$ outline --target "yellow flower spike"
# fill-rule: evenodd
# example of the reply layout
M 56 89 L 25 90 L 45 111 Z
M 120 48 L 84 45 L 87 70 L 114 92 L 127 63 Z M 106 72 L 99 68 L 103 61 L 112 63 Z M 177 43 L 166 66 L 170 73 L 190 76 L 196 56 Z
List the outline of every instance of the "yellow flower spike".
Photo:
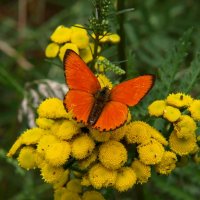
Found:
M 109 79 L 104 75 L 103 74 L 99 74 L 98 73 L 97 78 L 101 86 L 101 88 L 105 87 L 109 87 L 107 88 L 112 89 L 113 86 Z
M 56 43 L 62 44 L 62 43 L 70 41 L 71 35 L 71 30 L 68 28 L 62 25 L 60 25 L 60 27 L 59 25 L 50 37 L 51 40 Z
M 109 169 L 114 169 L 112 170 L 118 169 L 124 165 L 124 164 L 127 160 L 127 151 L 123 144 L 117 141 L 111 140 L 109 141 L 104 143 L 100 146 L 99 151 L 99 159 L 104 166 Z
M 178 138 L 182 138 L 187 139 L 192 135 L 193 137 L 193 133 L 196 131 L 197 127 L 195 121 L 190 116 L 186 115 L 181 115 L 181 116 L 178 121 L 174 123 L 174 129 L 176 130 L 176 134 Z
M 142 184 L 147 182 L 151 175 L 151 167 L 147 165 L 146 165 L 139 160 L 138 161 L 137 159 L 133 161 L 131 165 L 132 168 L 136 174 L 137 179 L 137 183 L 138 183 Z
M 54 167 L 50 165 L 47 163 L 46 163 L 42 166 L 41 171 L 42 180 L 43 178 L 45 182 L 52 184 L 54 184 L 58 182 L 64 174 L 65 172 L 63 168 L 61 167 Z
M 88 63 L 92 61 L 93 60 L 93 56 L 91 51 L 90 46 L 87 47 L 83 49 L 80 49 L 79 51 L 80 57 L 85 61 L 83 62 Z
M 191 115 L 191 117 L 195 120 L 200 121 L 200 100 L 195 100 L 189 105 L 191 106 L 187 109 L 190 111 Z
M 177 94 L 172 93 L 171 95 L 170 93 L 166 99 L 167 104 L 173 106 L 180 108 L 183 107 L 187 107 L 191 104 L 193 100 L 192 97 L 183 93 L 175 93 Z
M 101 189 L 103 187 L 113 186 L 115 184 L 117 175 L 117 171 L 113 170 L 109 170 L 99 163 L 95 165 L 89 170 L 89 178 L 90 182 L 95 189 Z
M 20 166 L 23 168 L 27 169 L 27 170 L 31 169 L 35 169 L 37 166 L 35 160 L 35 149 L 33 147 L 29 147 L 29 146 L 27 147 L 23 147 L 20 152 L 18 158 L 17 157 Z
M 111 135 L 110 132 L 101 132 L 95 129 L 91 128 L 88 130 L 90 130 L 90 134 L 93 139 L 98 142 L 105 142 L 109 140 Z
M 106 58 L 102 56 L 98 56 L 97 59 L 97 60 L 94 67 L 95 67 L 96 71 L 100 73 L 103 73 L 104 71 L 104 65 L 103 64 L 99 64 L 98 61 L 101 61 L 105 59 Z
M 159 100 L 155 101 L 148 106 L 148 111 L 150 115 L 151 116 L 155 116 L 157 117 L 162 116 L 166 106 L 166 102 L 163 100 Z
M 81 180 L 79 179 L 74 179 L 70 180 L 67 184 L 67 186 L 66 186 L 69 191 L 77 193 L 81 193 L 82 191 Z
M 122 167 L 122 168 L 118 170 L 115 186 L 115 187 L 119 192 L 123 192 L 128 190 L 128 189 L 132 188 L 134 184 L 135 184 L 137 179 L 136 176 L 136 175 L 134 171 L 131 167 Z
M 166 108 L 164 110 L 163 117 L 168 120 L 168 121 L 173 122 L 177 121 L 180 117 L 181 116 L 181 112 L 179 111 L 180 110 L 171 106 L 166 106 Z
M 48 58 L 52 58 L 56 57 L 59 51 L 59 45 L 55 43 L 52 43 L 48 44 L 48 45 L 45 50 L 45 56 Z
M 144 143 L 148 143 L 150 140 L 151 136 L 149 132 L 148 133 L 146 126 L 148 125 L 144 122 L 138 121 L 134 121 L 127 125 L 129 130 L 127 131 L 126 132 L 126 139 L 128 143 L 133 144 L 135 143 L 139 144 Z
M 196 145 L 196 136 L 194 132 L 188 139 L 178 138 L 175 130 L 170 134 L 169 141 L 169 145 L 172 151 L 173 151 L 177 154 L 181 156 L 186 155 L 187 155 L 192 152 Z
M 153 165 L 159 163 L 161 160 L 164 152 L 164 148 L 161 143 L 154 139 L 150 139 L 152 140 L 148 143 L 144 145 L 139 145 L 137 148 L 139 155 L 140 160 L 145 164 L 148 165 Z
M 88 174 L 84 174 L 82 177 L 81 184 L 83 186 L 87 186 L 85 187 L 91 186 L 91 182 L 90 182 Z
M 71 49 L 72 50 L 78 54 L 79 54 L 79 51 L 77 45 L 72 43 L 67 43 L 65 44 L 60 48 L 59 57 L 61 61 L 62 62 L 63 62 L 64 56 L 67 49 Z
M 53 125 L 55 122 L 54 120 L 45 118 L 40 118 L 40 117 L 36 119 L 36 124 L 39 128 L 44 129 L 50 129 Z
M 105 199 L 101 193 L 94 190 L 92 191 L 87 191 L 83 193 L 82 200 L 105 200 Z
M 39 117 L 44 118 L 54 119 L 63 118 L 69 118 L 71 117 L 71 113 L 67 113 L 64 107 L 63 102 L 63 101 L 57 98 L 48 98 L 40 104 L 37 110 Z
M 108 39 L 111 43 L 115 44 L 120 42 L 120 36 L 117 34 L 110 34 L 109 36 L 108 34 Z
M 58 181 L 53 184 L 54 189 L 58 189 L 62 187 L 68 182 L 69 178 L 70 171 L 68 169 L 64 171 L 63 175 Z
M 87 135 L 82 135 L 78 137 L 72 142 L 72 154 L 74 158 L 79 159 L 83 159 L 89 156 L 92 152 L 95 146 L 95 144 L 92 138 Z
M 158 164 L 155 165 L 156 172 L 160 173 L 161 174 L 167 175 L 171 173 L 171 171 L 175 169 L 177 160 L 176 154 L 172 152 L 168 151 L 165 151 L 161 160 Z
M 50 146 L 46 149 L 45 156 L 46 160 L 53 166 L 60 166 L 65 164 L 69 158 L 71 152 L 71 148 L 69 143 L 64 141 L 60 141 L 50 144 Z
M 71 42 L 74 44 L 76 44 L 79 49 L 83 49 L 87 47 L 89 44 L 89 38 L 87 32 L 86 33 L 80 30 L 76 30 L 78 31 L 73 31 L 71 38 Z

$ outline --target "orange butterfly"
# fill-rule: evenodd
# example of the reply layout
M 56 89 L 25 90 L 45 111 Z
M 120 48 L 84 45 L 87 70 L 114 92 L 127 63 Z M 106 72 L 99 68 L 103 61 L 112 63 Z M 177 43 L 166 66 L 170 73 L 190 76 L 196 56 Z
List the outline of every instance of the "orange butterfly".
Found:
M 67 50 L 64 57 L 64 63 L 65 77 L 69 90 L 66 95 L 64 99 L 64 105 L 67 111 L 72 111 L 75 119 L 79 122 L 83 122 L 84 124 L 89 125 L 101 131 L 106 131 L 113 130 L 118 127 L 122 125 L 126 122 L 128 115 L 128 106 L 134 106 L 146 95 L 153 85 L 154 81 L 154 75 L 144 75 L 121 83 L 117 85 L 111 90 L 107 87 L 101 88 L 100 84 L 98 80 L 93 73 L 87 66 L 84 61 L 80 58 L 78 54 L 71 50 Z

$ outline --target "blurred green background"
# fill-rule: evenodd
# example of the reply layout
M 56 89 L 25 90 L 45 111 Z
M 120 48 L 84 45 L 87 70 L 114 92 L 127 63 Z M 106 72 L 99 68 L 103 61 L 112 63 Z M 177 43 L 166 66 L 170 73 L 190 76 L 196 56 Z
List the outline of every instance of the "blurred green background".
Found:
M 51 188 L 40 180 L 39 171 L 28 172 L 19 168 L 14 160 L 6 158 L 6 153 L 19 135 L 25 129 L 29 126 L 29 119 L 23 118 L 20 123 L 18 119 L 20 105 L 24 97 L 24 94 L 28 92 L 31 82 L 41 79 L 47 79 L 64 83 L 63 69 L 54 64 L 49 62 L 45 59 L 44 50 L 49 41 L 49 37 L 54 29 L 59 25 L 71 26 L 74 24 L 86 24 L 93 10 L 92 1 L 87 0 L 81 1 L 75 0 L 71 1 L 67 0 L 0 0 L 0 109 L 0 199 L 8 200 L 18 200 L 53 199 L 53 192 Z M 181 73 L 186 69 L 199 50 L 200 46 L 200 34 L 199 30 L 200 16 L 200 1 L 196 0 L 150 0 L 146 1 L 134 0 L 124 0 L 124 9 L 134 8 L 134 11 L 123 14 L 124 39 L 125 43 L 124 45 L 125 59 L 128 59 L 127 64 L 129 72 L 135 74 L 149 73 L 156 74 L 160 66 L 162 66 L 171 50 L 185 31 L 193 27 L 190 39 L 190 47 L 187 52 L 187 56 L 181 64 L 178 76 L 181 77 Z M 134 199 L 136 190 L 142 195 L 136 199 L 180 199 L 191 200 L 199 199 L 200 193 L 200 166 L 191 163 L 184 167 L 178 169 L 171 175 L 166 177 L 154 175 L 148 183 L 144 185 L 143 192 L 139 186 L 126 193 L 120 195 L 116 194 L 112 199 Z M 118 16 L 111 17 L 111 26 L 115 32 L 120 27 L 117 25 Z M 196 97 L 200 95 L 199 83 L 194 87 L 191 93 Z M 117 56 L 115 54 L 115 60 L 121 60 Z M 114 8 L 118 1 L 113 1 Z M 197 81 L 200 83 L 200 76 Z M 174 85 L 175 90 L 178 86 Z

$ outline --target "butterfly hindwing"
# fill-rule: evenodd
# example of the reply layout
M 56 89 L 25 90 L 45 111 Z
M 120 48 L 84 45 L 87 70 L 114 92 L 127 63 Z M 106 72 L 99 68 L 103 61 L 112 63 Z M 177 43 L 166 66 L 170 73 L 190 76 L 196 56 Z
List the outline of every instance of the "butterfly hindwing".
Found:
M 120 102 L 129 106 L 133 106 L 137 104 L 148 92 L 152 87 L 154 82 L 154 76 L 152 75 L 143 75 L 127 81 L 125 81 L 115 86 L 111 91 L 110 99 L 114 101 Z
M 98 90 L 101 88 L 98 80 L 92 72 L 87 66 L 84 61 L 80 58 L 80 56 L 73 51 L 71 50 L 67 50 L 65 54 L 63 62 L 64 62 L 64 66 L 66 82 L 69 88 L 70 89 L 74 89 L 84 91 L 93 94 L 95 94 L 97 90 Z

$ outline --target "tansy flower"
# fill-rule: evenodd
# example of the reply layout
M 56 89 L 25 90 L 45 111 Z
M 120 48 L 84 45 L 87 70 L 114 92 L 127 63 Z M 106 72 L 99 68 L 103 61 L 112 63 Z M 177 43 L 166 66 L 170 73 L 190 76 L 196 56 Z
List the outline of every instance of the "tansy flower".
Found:
M 67 43 L 65 44 L 60 48 L 59 57 L 62 62 L 64 57 L 64 56 L 67 49 L 70 49 L 74 51 L 78 54 L 79 54 L 79 51 L 77 45 L 72 43 Z
M 169 143 L 171 150 L 175 152 L 177 154 L 181 156 L 186 155 L 187 155 L 191 152 L 192 152 L 196 145 L 196 138 L 195 133 L 191 134 L 191 137 L 190 137 L 186 139 L 182 138 L 178 138 L 175 129 L 170 135 L 169 139 Z
M 52 58 L 56 57 L 59 51 L 59 45 L 55 43 L 51 43 L 46 47 L 45 52 L 45 56 L 48 58 Z
M 133 187 L 133 186 L 136 182 L 136 175 L 134 171 L 131 167 L 123 167 L 119 169 L 117 175 L 116 181 L 115 183 L 115 187 L 118 191 L 122 192 L 126 191 L 131 188 Z
M 65 191 L 61 196 L 60 200 L 81 200 L 80 196 L 78 195 L 79 194 L 68 190 L 65 190 Z
M 77 28 L 79 29 L 75 31 L 75 29 L 73 29 L 71 37 L 71 41 L 74 45 L 75 43 L 79 49 L 83 49 L 87 47 L 89 44 L 89 38 L 87 32 L 83 31 L 85 29 Z
M 81 193 L 82 191 L 81 180 L 79 179 L 74 179 L 70 180 L 67 184 L 67 186 L 66 186 L 69 191 L 77 193 Z
M 62 25 L 61 25 L 57 27 L 55 31 L 54 31 L 50 37 L 50 38 L 53 42 L 61 44 L 61 43 L 68 42 L 70 40 L 71 36 L 71 30 L 68 28 Z
M 157 100 L 155 101 L 148 106 L 148 111 L 150 115 L 150 116 L 154 116 L 158 117 L 163 115 L 164 110 L 166 106 L 166 102 L 163 100 Z
M 175 169 L 177 160 L 176 154 L 172 152 L 168 151 L 165 151 L 161 160 L 158 164 L 155 165 L 155 168 L 157 172 L 161 174 L 166 174 L 164 175 L 171 173 L 172 170 Z
M 74 25 L 70 27 L 72 28 L 70 28 L 72 32 L 72 34 L 76 32 L 81 32 L 83 34 L 87 34 L 87 30 L 85 29 L 83 25 L 79 24 L 74 24 Z
M 112 89 L 113 86 L 109 79 L 104 75 L 103 74 L 99 74 L 97 77 L 99 82 L 101 86 L 101 88 L 105 87 L 109 87 L 107 88 Z
M 104 143 L 100 146 L 99 151 L 99 159 L 104 166 L 109 169 L 117 169 L 123 166 L 124 164 L 127 160 L 127 151 L 125 147 L 124 147 L 122 143 L 112 140 L 109 141 Z
M 20 166 L 28 170 L 31 169 L 33 169 L 37 167 L 35 160 L 35 149 L 33 147 L 29 147 L 30 146 L 26 147 L 23 147 L 20 152 L 18 158 L 17 157 Z
M 87 191 L 83 193 L 82 200 L 105 200 L 105 199 L 101 193 L 94 190 L 92 191 Z
M 72 154 L 74 158 L 79 159 L 83 159 L 90 155 L 92 152 L 95 146 L 95 144 L 91 137 L 90 137 L 87 135 L 82 135 L 78 137 L 72 142 Z
M 180 110 L 171 106 L 166 106 L 166 109 L 165 107 L 163 117 L 168 120 L 168 121 L 173 122 L 177 121 L 181 115 L 181 112 L 179 111 Z
M 189 116 L 187 115 L 182 115 L 177 122 L 174 123 L 174 129 L 176 130 L 176 134 L 178 138 L 183 138 L 187 139 L 188 138 L 192 135 L 193 137 L 193 134 L 197 128 L 195 121 Z
M 88 174 L 84 174 L 82 177 L 81 184 L 82 186 L 86 186 L 87 187 L 91 185 L 91 183 L 89 179 L 89 175 Z
M 91 128 L 90 129 L 90 134 L 93 139 L 98 142 L 105 142 L 109 140 L 110 138 L 110 132 L 101 132 L 95 129 Z
M 46 149 L 45 156 L 46 160 L 53 166 L 60 166 L 66 163 L 69 157 L 71 152 L 71 148 L 69 143 L 64 141 L 59 141 L 54 143 L 53 143 Z
M 40 117 L 53 119 L 62 118 L 69 118 L 71 116 L 70 113 L 67 113 L 64 107 L 63 102 L 63 101 L 57 98 L 48 98 L 40 104 L 37 110 L 37 112 L 39 116 Z
M 190 111 L 191 115 L 194 120 L 200 121 L 200 100 L 194 100 L 191 104 L 189 108 L 187 109 Z
M 55 122 L 55 121 L 51 119 L 43 118 L 40 117 L 36 119 L 36 123 L 39 128 L 44 129 L 50 129 Z
M 44 154 L 39 153 L 36 149 L 35 154 L 35 162 L 38 168 L 41 168 L 45 163 Z
M 148 143 L 143 145 L 140 145 L 136 148 L 138 149 L 139 157 L 142 162 L 147 165 L 153 165 L 159 163 L 161 160 L 164 152 L 164 148 L 161 143 L 160 143 L 154 139 L 150 139 L 152 140 Z
M 112 34 L 108 35 L 108 38 L 111 43 L 115 44 L 120 42 L 120 36 L 117 34 Z
M 90 63 L 88 62 L 92 61 L 93 57 L 92 52 L 90 46 L 85 47 L 87 48 L 81 49 L 80 49 L 79 53 L 81 58 L 83 59 L 85 63 Z
M 61 167 L 54 167 L 50 165 L 47 163 L 43 165 L 41 169 L 41 175 L 45 182 L 53 184 L 57 182 L 64 174 L 64 169 Z
M 125 125 L 121 126 L 121 127 L 114 130 L 110 132 L 110 139 L 113 140 L 119 141 L 122 140 L 128 131 L 129 129 L 127 125 Z
M 146 183 L 151 175 L 151 167 L 147 165 L 146 165 L 139 160 L 138 161 L 137 159 L 133 161 L 131 165 L 132 168 L 136 174 L 137 179 L 137 183 L 142 183 L 140 184 Z
M 113 186 L 115 183 L 117 175 L 117 172 L 113 170 L 109 170 L 99 163 L 99 164 L 94 165 L 89 171 L 89 179 L 93 187 L 97 189 L 101 189 L 103 187 Z
M 177 93 L 175 94 L 173 93 L 169 95 L 168 96 L 166 99 L 167 104 L 173 106 L 180 108 L 181 107 L 187 107 L 191 104 L 193 100 L 192 97 L 183 93 Z
M 56 188 L 54 192 L 54 200 L 61 200 L 62 195 L 67 191 L 67 189 L 63 187 L 59 187 L 61 188 Z
M 66 170 L 65 170 L 63 174 L 59 180 L 53 184 L 54 189 L 57 189 L 62 187 L 68 182 L 69 178 L 70 171 L 68 169 Z

